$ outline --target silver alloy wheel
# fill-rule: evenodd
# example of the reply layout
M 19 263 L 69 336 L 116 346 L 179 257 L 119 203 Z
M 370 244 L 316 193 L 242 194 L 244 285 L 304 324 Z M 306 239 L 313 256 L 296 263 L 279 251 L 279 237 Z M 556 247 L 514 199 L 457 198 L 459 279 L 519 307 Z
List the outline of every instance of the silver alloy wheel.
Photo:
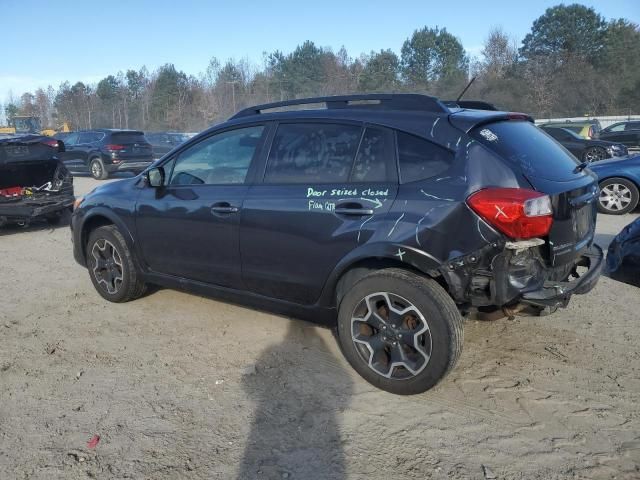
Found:
M 419 374 L 428 364 L 432 350 L 432 340 L 428 323 L 417 307 L 403 297 L 387 292 L 378 292 L 369 295 L 360 301 L 354 310 L 351 320 L 351 329 L 352 339 L 360 356 L 374 372 L 386 378 L 397 380 L 409 379 Z
M 603 208 L 610 211 L 619 211 L 624 209 L 632 202 L 632 192 L 627 186 L 617 183 L 611 183 L 603 187 L 600 193 L 599 200 L 600 203 Z
M 113 244 L 105 239 L 100 239 L 94 243 L 91 253 L 95 261 L 93 269 L 94 277 L 99 285 L 100 285 L 111 295 L 116 294 L 123 282 L 123 270 L 122 261 L 120 255 Z
M 585 153 L 585 160 L 588 162 L 592 162 L 602 160 L 608 157 L 605 150 L 597 147 L 593 147 L 588 149 Z
M 102 166 L 101 166 L 99 161 L 95 160 L 94 159 L 91 163 L 91 171 L 94 178 L 99 178 L 102 174 Z

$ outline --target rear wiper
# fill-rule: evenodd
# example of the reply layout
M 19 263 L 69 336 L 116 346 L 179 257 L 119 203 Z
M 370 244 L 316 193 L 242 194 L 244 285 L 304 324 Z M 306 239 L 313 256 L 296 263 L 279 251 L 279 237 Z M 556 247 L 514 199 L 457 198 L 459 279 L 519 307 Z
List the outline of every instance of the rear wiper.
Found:
M 578 173 L 584 170 L 589 164 L 589 162 L 584 161 L 577 165 L 575 169 L 574 168 L 574 173 Z

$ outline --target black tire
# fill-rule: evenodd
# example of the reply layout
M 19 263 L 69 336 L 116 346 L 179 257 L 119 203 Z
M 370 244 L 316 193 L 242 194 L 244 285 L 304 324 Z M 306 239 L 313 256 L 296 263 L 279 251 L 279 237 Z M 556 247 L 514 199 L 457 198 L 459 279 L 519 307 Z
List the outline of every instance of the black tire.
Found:
M 90 233 L 86 248 L 86 262 L 91 280 L 95 288 L 102 297 L 111 302 L 122 303 L 138 298 L 144 294 L 146 286 L 136 268 L 131 254 L 122 235 L 116 227 L 112 225 L 98 227 Z M 98 261 L 96 257 L 100 258 L 102 265 L 98 265 Z
M 632 211 L 637 207 L 640 195 L 638 188 L 633 182 L 624 178 L 613 177 L 601 181 L 599 184 L 600 188 L 600 194 L 598 200 L 598 210 L 602 213 L 617 215 L 625 214 Z
M 584 151 L 582 156 L 582 160 L 588 162 L 594 162 L 608 158 L 609 158 L 609 155 L 605 149 L 601 147 L 594 146 L 588 148 Z
M 101 159 L 96 157 L 90 160 L 89 167 L 90 172 L 92 177 L 97 180 L 103 180 L 107 179 L 109 175 L 105 168 L 103 163 Z
M 378 388 L 398 395 L 408 395 L 421 393 L 435 386 L 454 367 L 461 353 L 463 342 L 463 319 L 453 301 L 442 287 L 435 281 L 404 270 L 392 268 L 372 272 L 353 285 L 340 302 L 338 316 L 338 340 L 344 355 L 353 368 L 367 381 Z M 402 352 L 403 365 L 395 365 L 393 353 Z M 383 326 L 375 329 L 370 323 L 372 318 Z M 373 305 L 380 317 L 373 316 L 369 305 Z M 384 318 L 384 311 L 388 312 L 386 322 L 378 322 L 377 318 Z M 393 315 L 390 308 L 384 306 L 389 300 L 393 305 Z M 418 359 L 404 364 L 405 359 Z M 419 349 L 413 347 L 408 344 L 418 345 Z M 373 349 L 372 344 L 381 348 Z M 424 322 L 428 328 L 425 332 Z M 404 309 L 402 315 L 397 314 Z M 370 320 L 362 321 L 366 317 Z

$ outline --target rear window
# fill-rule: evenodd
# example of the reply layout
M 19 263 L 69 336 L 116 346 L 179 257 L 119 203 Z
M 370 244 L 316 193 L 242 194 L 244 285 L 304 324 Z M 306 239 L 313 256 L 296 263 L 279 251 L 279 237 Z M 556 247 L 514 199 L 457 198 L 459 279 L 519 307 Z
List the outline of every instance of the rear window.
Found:
M 478 141 L 504 158 L 518 165 L 525 175 L 530 175 L 557 181 L 568 180 L 575 178 L 574 169 L 579 162 L 563 147 L 541 129 L 526 121 L 515 121 L 511 120 L 493 123 L 476 128 L 471 133 L 472 138 Z
M 148 143 L 143 133 L 144 132 L 116 132 L 111 134 L 111 138 L 113 142 L 125 144 L 130 143 Z
M 426 179 L 442 173 L 448 169 L 453 161 L 454 155 L 448 150 L 433 143 L 413 135 L 398 131 L 397 135 L 400 178 L 401 183 L 407 183 Z

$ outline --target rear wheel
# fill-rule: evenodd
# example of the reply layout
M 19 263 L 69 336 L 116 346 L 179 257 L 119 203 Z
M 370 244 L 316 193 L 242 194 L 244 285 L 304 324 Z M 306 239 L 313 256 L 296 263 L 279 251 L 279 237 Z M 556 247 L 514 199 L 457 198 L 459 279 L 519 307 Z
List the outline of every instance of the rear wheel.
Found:
M 463 320 L 454 302 L 437 282 L 400 269 L 386 269 L 373 272 L 359 281 L 349 290 L 340 303 L 338 321 L 338 338 L 345 356 L 354 369 L 366 380 L 375 386 L 392 393 L 404 395 L 421 393 L 435 386 L 454 366 L 461 352 L 463 339 Z
M 123 237 L 116 227 L 112 225 L 108 225 L 96 229 L 90 233 L 86 251 L 86 261 L 90 277 L 95 288 L 102 297 L 109 301 L 118 303 L 125 302 L 138 298 L 144 293 L 146 287 L 135 267 L 132 256 Z
M 583 160 L 587 162 L 593 162 L 609 158 L 609 156 L 607 152 L 604 148 L 600 147 L 589 147 L 583 154 Z
M 93 178 L 99 180 L 103 180 L 108 178 L 108 173 L 105 169 L 102 160 L 98 158 L 95 158 L 90 161 L 90 171 Z
M 635 209 L 638 204 L 639 198 L 639 194 L 638 187 L 632 182 L 623 178 L 609 178 L 600 182 L 600 195 L 598 201 L 598 210 L 603 213 L 621 215 L 629 212 Z

